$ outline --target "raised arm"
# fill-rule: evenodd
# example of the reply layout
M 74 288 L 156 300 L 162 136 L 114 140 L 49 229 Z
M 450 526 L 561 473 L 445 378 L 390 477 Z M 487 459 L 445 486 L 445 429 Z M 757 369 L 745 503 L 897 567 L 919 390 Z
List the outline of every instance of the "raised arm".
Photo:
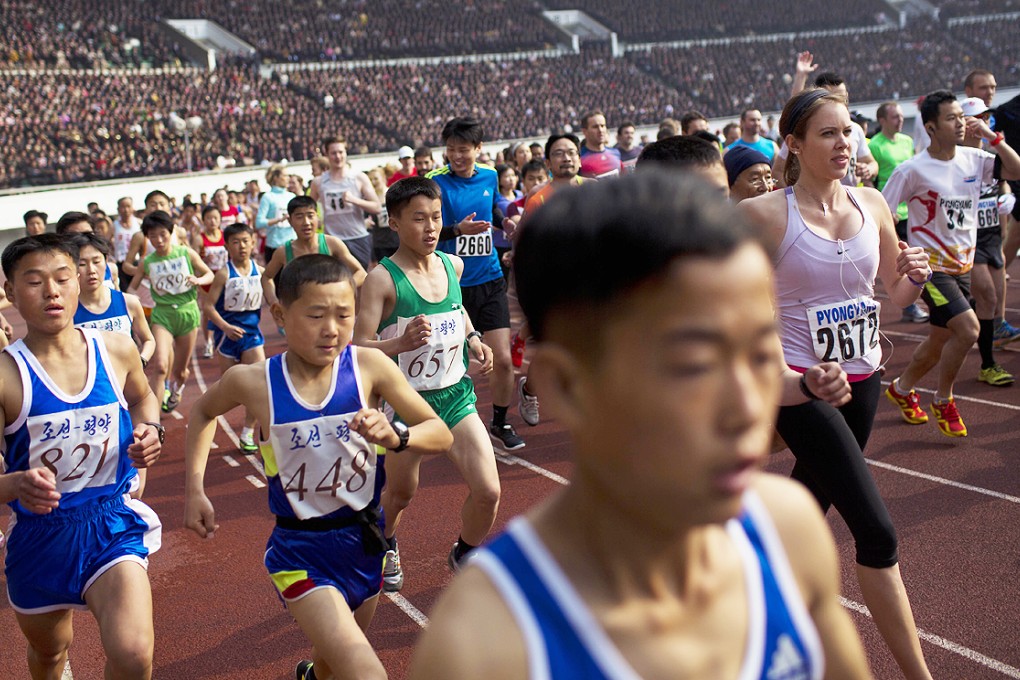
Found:
M 328 234 L 326 238 L 332 255 L 346 266 L 352 273 L 356 289 L 360 289 L 366 278 L 367 274 L 365 270 L 358 260 L 353 256 L 347 247 L 340 238 Z

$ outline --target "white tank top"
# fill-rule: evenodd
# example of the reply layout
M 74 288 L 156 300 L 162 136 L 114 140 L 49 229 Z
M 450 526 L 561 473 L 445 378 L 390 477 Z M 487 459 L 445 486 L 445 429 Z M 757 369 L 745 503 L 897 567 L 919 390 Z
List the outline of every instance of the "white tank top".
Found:
M 348 203 L 342 198 L 345 192 L 360 196 L 360 190 L 354 177 L 350 175 L 339 179 L 334 179 L 329 171 L 321 175 L 320 186 L 320 198 L 323 208 L 323 232 L 345 240 L 360 238 L 367 236 L 368 232 L 365 226 L 365 213 L 361 208 Z
M 846 240 L 831 240 L 812 231 L 804 221 L 792 188 L 785 189 L 787 204 L 787 229 L 775 258 L 775 282 L 780 331 L 785 359 L 789 366 L 807 368 L 821 361 L 838 361 L 849 375 L 870 375 L 881 363 L 879 331 L 880 304 L 874 299 L 874 282 L 878 272 L 880 245 L 878 226 L 868 211 L 861 208 L 848 189 L 847 195 L 864 218 L 860 232 Z

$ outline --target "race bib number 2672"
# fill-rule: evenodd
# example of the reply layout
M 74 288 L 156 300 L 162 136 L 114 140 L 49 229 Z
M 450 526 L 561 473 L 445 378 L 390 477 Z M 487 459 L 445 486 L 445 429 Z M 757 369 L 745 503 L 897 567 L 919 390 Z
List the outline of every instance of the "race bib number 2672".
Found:
M 815 355 L 822 361 L 832 361 L 844 363 L 861 358 L 877 347 L 879 343 L 879 323 L 880 303 L 869 297 L 863 296 L 857 299 L 825 304 L 808 308 L 806 313 Z

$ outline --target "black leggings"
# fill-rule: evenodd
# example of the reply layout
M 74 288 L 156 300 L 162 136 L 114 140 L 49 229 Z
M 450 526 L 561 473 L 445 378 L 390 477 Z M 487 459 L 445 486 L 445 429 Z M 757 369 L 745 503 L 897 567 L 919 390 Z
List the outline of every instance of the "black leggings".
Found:
M 855 540 L 857 564 L 873 568 L 886 568 L 897 564 L 897 540 L 891 518 L 864 459 L 863 450 L 869 438 L 881 391 L 881 377 L 877 372 L 866 379 L 852 384 L 852 401 L 837 409 L 822 401 L 813 401 L 800 405 L 780 408 L 777 429 L 797 459 L 791 476 L 805 485 L 815 497 L 824 512 L 834 505 L 847 524 Z

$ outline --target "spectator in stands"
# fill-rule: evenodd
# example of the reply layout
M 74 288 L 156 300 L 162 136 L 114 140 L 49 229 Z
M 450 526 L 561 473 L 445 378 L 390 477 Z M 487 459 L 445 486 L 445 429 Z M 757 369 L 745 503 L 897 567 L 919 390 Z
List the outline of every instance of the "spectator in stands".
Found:
M 396 172 L 391 175 L 387 181 L 387 187 L 391 186 L 395 182 L 408 177 L 416 176 L 417 172 L 414 160 L 414 153 L 410 146 L 402 146 L 398 151 L 398 160 L 400 167 Z
M 580 173 L 583 177 L 596 178 L 601 178 L 619 175 L 622 165 L 620 154 L 618 150 L 607 146 L 608 142 L 608 133 L 605 116 L 599 109 L 586 113 L 581 119 L 581 123 L 584 140 L 580 147 L 581 165 Z

